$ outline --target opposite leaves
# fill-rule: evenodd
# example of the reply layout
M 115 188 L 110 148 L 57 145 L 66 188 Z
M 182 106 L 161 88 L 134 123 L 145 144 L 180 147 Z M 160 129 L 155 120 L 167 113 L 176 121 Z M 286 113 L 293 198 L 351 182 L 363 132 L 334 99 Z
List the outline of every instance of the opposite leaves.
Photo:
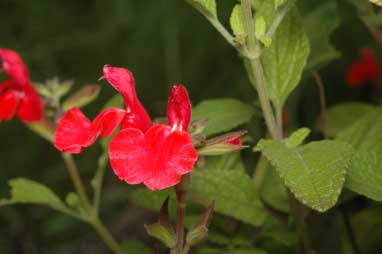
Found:
M 352 154 L 352 150 L 351 146 L 345 143 L 333 141 L 325 141 L 315 142 L 296 148 L 290 148 L 283 143 L 270 140 L 261 140 L 255 149 L 262 152 L 267 158 L 282 178 L 286 185 L 301 202 L 318 211 L 323 212 L 334 206 L 341 192 L 345 179 L 346 168 L 348 168 Z

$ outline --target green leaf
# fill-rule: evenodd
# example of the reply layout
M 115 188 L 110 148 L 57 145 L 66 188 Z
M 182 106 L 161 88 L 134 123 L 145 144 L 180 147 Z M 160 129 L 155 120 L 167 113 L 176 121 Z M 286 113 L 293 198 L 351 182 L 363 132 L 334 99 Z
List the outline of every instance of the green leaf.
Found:
M 140 206 L 151 210 L 158 211 L 161 207 L 165 199 L 169 196 L 170 196 L 170 206 L 169 211 L 171 211 L 175 209 L 176 208 L 174 202 L 175 198 L 175 194 L 172 189 L 167 189 L 159 191 L 151 191 L 146 188 L 139 188 L 129 193 L 129 199 L 134 203 Z
M 238 100 L 234 99 L 211 99 L 203 101 L 194 108 L 192 116 L 193 120 L 201 120 L 206 119 L 208 120 L 208 124 L 204 132 L 205 135 L 208 136 L 222 132 L 229 131 L 242 124 L 249 122 L 255 111 L 253 107 L 247 104 L 243 103 Z
M 341 192 L 345 179 L 346 168 L 348 168 L 352 154 L 352 148 L 347 143 L 332 141 L 327 141 L 313 142 L 297 148 L 288 148 L 285 144 L 271 140 L 261 140 L 255 150 L 262 151 L 277 171 L 287 186 L 301 202 L 318 211 L 323 212 L 334 206 Z
M 286 15 L 272 38 L 272 43 L 268 48 L 264 48 L 261 58 L 264 68 L 265 79 L 267 83 L 268 93 L 271 100 L 276 107 L 282 107 L 289 95 L 298 84 L 308 56 L 309 54 L 309 43 L 303 28 L 300 16 L 296 8 L 292 8 Z M 269 14 L 265 14 L 266 22 L 269 23 Z
M 296 131 L 292 133 L 289 137 L 284 140 L 284 142 L 288 148 L 294 148 L 302 144 L 306 138 L 310 133 L 310 129 L 306 128 L 301 128 Z
M 66 212 L 68 210 L 64 203 L 60 200 L 54 192 L 46 186 L 42 184 L 28 179 L 22 178 L 16 178 L 9 181 L 9 184 L 11 188 L 11 199 L 4 199 L 0 200 L 0 205 L 6 205 L 22 203 L 23 204 L 36 204 L 45 205 L 50 207 L 56 210 Z
M 289 206 L 288 193 L 286 188 L 282 180 L 278 174 L 277 174 L 276 170 L 269 165 L 266 170 L 267 170 L 261 187 L 260 194 L 263 201 L 269 206 L 277 210 L 285 213 L 289 213 Z
M 155 252 L 143 243 L 138 241 L 128 240 L 130 241 L 125 241 L 122 243 L 121 250 L 122 248 L 121 252 L 117 253 L 118 254 L 150 254 Z
M 230 21 L 231 28 L 235 36 L 242 36 L 246 34 L 244 28 L 243 20 L 243 16 L 241 6 L 240 4 L 236 4 L 231 12 Z
M 256 16 L 255 21 L 255 35 L 257 39 L 261 39 L 265 34 L 267 26 L 266 28 L 266 22 L 263 16 Z
M 204 158 L 203 163 L 198 163 L 198 167 L 204 170 L 234 170 L 244 172 L 246 171 L 240 152 L 235 152 L 233 153 L 220 156 L 209 156 Z
M 309 7 L 309 12 L 304 13 L 303 17 L 305 30 L 308 36 L 311 47 L 311 51 L 306 68 L 309 70 L 316 69 L 340 57 L 341 53 L 330 45 L 330 35 L 339 25 L 340 20 L 337 8 L 337 3 L 334 1 L 330 1 L 325 3 L 320 4 L 312 10 Z
M 193 201 L 206 206 L 210 205 L 211 201 L 214 200 L 216 205 L 215 210 L 216 212 L 233 217 L 239 220 L 255 226 L 260 226 L 263 222 L 266 216 L 266 212 L 260 200 L 252 181 L 248 175 L 242 172 L 236 171 L 228 171 L 214 170 L 204 171 L 201 170 L 192 172 L 192 183 L 188 195 Z
M 362 117 L 368 112 L 372 111 L 375 107 L 369 104 L 363 103 L 342 103 L 336 105 L 332 107 L 327 111 L 328 129 L 329 135 L 333 137 L 337 135 L 341 131 L 349 127 Z
M 211 16 L 217 18 L 217 9 L 215 0 L 188 0 L 195 8 L 199 9 L 203 14 L 207 16 Z
M 356 153 L 349 168 L 346 180 L 346 187 L 355 192 L 361 194 L 378 201 L 382 201 L 382 135 L 381 131 L 382 127 L 382 109 L 378 108 L 368 113 L 355 123 L 338 134 L 337 139 L 343 141 L 350 143 L 356 149 Z

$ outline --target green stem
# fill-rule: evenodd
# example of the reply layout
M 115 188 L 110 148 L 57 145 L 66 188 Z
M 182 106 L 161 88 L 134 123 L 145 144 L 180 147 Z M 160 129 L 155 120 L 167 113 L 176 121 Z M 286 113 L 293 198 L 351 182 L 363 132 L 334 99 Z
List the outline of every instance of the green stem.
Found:
M 71 154 L 63 153 L 62 152 L 62 156 L 64 160 L 75 189 L 78 195 L 80 200 L 81 206 L 88 218 L 85 218 L 88 223 L 93 226 L 93 227 L 101 238 L 105 243 L 108 247 L 116 253 L 120 252 L 120 246 L 103 224 L 99 218 L 97 213 L 95 209 L 91 205 L 83 183 L 79 174 L 78 169 L 74 160 Z
M 281 106 L 277 109 L 279 121 L 276 122 L 269 98 L 266 91 L 266 83 L 262 64 L 259 58 L 260 55 L 258 46 L 254 33 L 254 29 L 251 5 L 250 0 L 241 0 L 245 31 L 249 38 L 247 44 L 250 56 L 258 56 L 250 59 L 249 58 L 251 70 L 256 81 L 256 85 L 263 113 L 269 130 L 272 136 L 276 140 L 281 141 L 283 137 L 282 121 L 280 119 L 282 107 Z M 292 216 L 295 218 L 302 250 L 302 253 L 311 253 L 311 248 L 309 239 L 307 233 L 307 228 L 304 216 L 304 208 L 294 197 L 290 192 L 289 198 Z
M 254 27 L 252 13 L 251 4 L 250 0 L 241 0 L 241 3 L 243 15 L 243 20 L 245 31 L 248 36 L 248 40 L 247 45 L 250 58 L 249 59 L 249 68 L 246 70 L 249 71 L 249 76 L 254 77 L 255 81 L 254 87 L 255 86 L 258 93 L 261 106 L 264 116 L 266 124 L 273 138 L 277 140 L 281 140 L 282 138 L 281 132 L 277 125 L 272 108 L 266 88 L 264 74 L 262 64 L 259 58 L 259 50 L 258 43 L 255 37 L 254 31 Z
M 116 253 L 120 253 L 121 252 L 121 248 L 117 241 L 115 240 L 108 230 L 103 224 L 100 220 L 98 216 L 94 216 L 96 217 L 94 219 L 90 221 L 90 223 L 94 228 L 102 239 L 108 246 L 112 251 Z
M 82 205 L 85 211 L 89 211 L 92 210 L 89 200 L 88 196 L 84 187 L 84 185 L 78 172 L 78 170 L 74 160 L 71 154 L 66 153 L 62 153 L 62 156 L 64 160 L 75 189 L 78 195 Z

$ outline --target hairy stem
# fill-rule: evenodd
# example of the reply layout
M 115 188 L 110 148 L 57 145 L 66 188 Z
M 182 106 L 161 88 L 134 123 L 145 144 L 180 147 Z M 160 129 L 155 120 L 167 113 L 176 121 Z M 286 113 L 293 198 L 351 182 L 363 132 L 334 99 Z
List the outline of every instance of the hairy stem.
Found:
M 254 29 L 251 5 L 250 0 L 241 0 L 245 31 L 249 38 L 247 43 L 250 55 L 257 55 L 257 57 L 249 59 L 251 64 L 251 70 L 256 81 L 256 85 L 263 113 L 269 130 L 273 138 L 279 141 L 283 139 L 282 120 L 276 121 L 266 89 L 266 83 L 262 64 L 259 58 L 260 54 L 257 52 L 259 49 L 254 33 Z M 307 228 L 304 213 L 304 208 L 294 197 L 290 192 L 289 197 L 292 217 L 293 215 L 297 226 L 301 249 L 300 253 L 311 253 L 311 248 L 309 239 L 307 233 Z M 277 110 L 280 119 L 280 117 L 282 110 L 282 105 Z

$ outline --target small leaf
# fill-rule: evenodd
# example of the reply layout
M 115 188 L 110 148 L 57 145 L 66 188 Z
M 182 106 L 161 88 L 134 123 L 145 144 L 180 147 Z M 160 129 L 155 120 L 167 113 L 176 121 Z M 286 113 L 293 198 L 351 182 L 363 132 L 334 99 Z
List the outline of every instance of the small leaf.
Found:
M 352 125 L 339 133 L 337 136 L 337 140 L 348 142 L 355 148 L 356 152 L 348 171 L 348 174 L 346 180 L 346 187 L 355 192 L 366 196 L 377 201 L 382 201 L 382 135 L 381 131 L 382 127 L 382 108 L 378 108 L 371 111 Z
M 65 200 L 67 204 L 71 207 L 73 207 L 78 208 L 80 205 L 79 198 L 77 194 L 73 192 L 69 192 L 71 193 L 68 193 Z
M 0 205 L 6 205 L 22 203 L 25 204 L 37 204 L 46 205 L 56 210 L 62 211 L 66 212 L 68 210 L 64 203 L 59 199 L 53 191 L 46 186 L 42 184 L 28 179 L 22 178 L 16 178 L 9 181 L 9 184 L 11 188 L 11 199 L 6 199 L 0 200 Z
M 255 21 L 255 35 L 257 39 L 258 39 L 262 38 L 265 34 L 266 30 L 266 22 L 263 16 L 256 16 Z
M 289 137 L 284 140 L 285 145 L 289 148 L 294 148 L 302 144 L 306 138 L 310 133 L 310 129 L 306 128 L 301 128 L 296 131 L 292 133 Z
M 148 234 L 153 237 L 157 239 L 163 243 L 169 248 L 171 248 L 175 247 L 176 241 L 176 236 L 174 231 L 173 230 L 169 230 L 168 228 L 164 226 L 159 223 L 154 223 L 156 224 L 146 225 L 145 224 L 145 228 Z
M 192 116 L 193 120 L 201 120 L 206 119 L 208 120 L 208 124 L 204 132 L 205 135 L 208 136 L 222 132 L 229 131 L 242 124 L 249 122 L 255 112 L 254 108 L 235 99 L 212 99 L 203 101 L 194 108 Z
M 232 171 L 211 170 L 207 171 L 194 171 L 191 175 L 192 183 L 188 194 L 192 201 L 208 206 L 214 199 L 216 203 L 215 211 L 232 217 L 255 226 L 260 226 L 263 222 L 266 216 L 266 212 L 257 194 L 252 181 L 248 175 L 239 171 Z
M 261 61 L 264 67 L 264 71 L 269 97 L 276 108 L 282 107 L 289 95 L 299 83 L 309 52 L 309 42 L 303 29 L 301 19 L 297 9 L 294 6 L 286 15 L 272 38 L 272 43 L 268 48 L 264 48 L 261 58 Z M 269 17 L 273 14 L 263 14 L 261 13 L 257 15 L 264 15 L 267 23 L 270 24 Z M 265 12 L 272 12 L 268 10 Z M 265 1 L 265 3 L 270 1 Z
M 64 101 L 63 106 L 63 107 L 65 111 L 70 109 L 74 107 L 78 107 L 80 108 L 87 105 L 97 98 L 99 94 L 101 88 L 97 85 L 89 85 L 84 87 L 72 95 L 66 100 Z
M 301 202 L 318 211 L 323 212 L 334 206 L 341 192 L 345 179 L 345 174 L 350 162 L 353 152 L 352 147 L 345 143 L 334 141 L 327 141 L 313 142 L 297 148 L 288 148 L 285 144 L 271 140 L 261 140 L 255 150 L 262 151 L 277 171 L 287 186 Z
M 241 6 L 240 4 L 236 4 L 231 12 L 230 21 L 231 28 L 235 36 L 242 36 L 246 34 L 244 28 L 243 20 L 243 16 Z

